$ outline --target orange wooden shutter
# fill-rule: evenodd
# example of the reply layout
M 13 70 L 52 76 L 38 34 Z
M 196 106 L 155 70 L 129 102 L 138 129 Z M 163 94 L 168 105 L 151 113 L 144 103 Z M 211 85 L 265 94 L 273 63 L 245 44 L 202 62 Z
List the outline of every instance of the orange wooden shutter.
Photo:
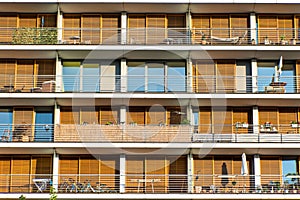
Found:
M 77 156 L 61 156 L 59 162 L 59 166 L 60 182 L 68 181 L 68 179 L 72 179 L 76 181 L 77 181 L 78 176 L 79 172 L 79 157 Z M 69 185 L 70 183 L 72 181 L 69 181 Z
M 215 86 L 216 82 L 215 77 L 215 64 L 212 62 L 214 61 L 204 60 L 197 60 L 195 65 L 193 74 L 194 78 L 194 82 L 195 92 L 201 92 L 199 93 L 206 92 L 204 93 L 211 92 L 215 92 Z
M 278 26 L 279 30 L 278 31 L 279 37 L 283 37 L 287 40 L 289 41 L 293 38 L 293 30 L 294 24 L 293 26 L 294 21 L 293 20 L 293 16 L 289 15 L 284 15 L 282 16 L 278 16 Z
M 169 187 L 169 191 L 170 193 L 174 192 L 178 192 L 179 187 L 181 192 L 186 192 L 187 188 L 187 177 L 184 175 L 187 175 L 187 157 L 185 156 L 178 157 L 174 156 L 169 156 L 167 157 L 170 161 L 170 166 Z
M 268 39 L 274 42 L 278 42 L 277 22 L 277 17 L 275 16 L 263 15 L 259 15 L 258 18 L 258 27 L 259 31 L 258 34 L 259 42 L 262 43 L 263 43 L 265 38 L 268 37 Z
M 200 107 L 199 116 L 199 133 L 208 134 L 212 133 L 211 127 L 212 121 L 212 113 L 210 108 Z
M 80 179 L 79 181 L 83 183 L 89 181 L 93 185 L 97 185 L 96 182 L 99 182 L 100 166 L 100 162 L 98 159 L 91 156 L 80 156 L 79 165 L 79 169 Z
M 130 107 L 129 110 L 129 112 L 127 112 L 127 123 L 136 122 L 134 123 L 141 124 L 145 124 L 145 108 L 143 107 Z
M 221 92 L 223 91 L 227 93 L 231 93 L 235 91 L 235 61 L 233 60 L 221 60 L 217 61 L 216 71 L 217 77 L 217 92 Z
M 195 186 L 209 186 L 213 184 L 213 161 L 212 157 L 199 158 L 198 156 L 194 156 L 194 180 Z
M 20 108 L 16 107 L 18 108 L 14 108 L 14 124 L 16 125 L 20 125 L 24 124 L 31 125 L 33 122 L 33 109 L 32 107 L 24 108 Z
M 231 15 L 230 18 L 230 28 L 234 30 L 231 30 L 231 37 L 240 37 L 244 35 L 247 30 L 248 24 L 248 15 Z M 250 34 L 249 32 L 248 35 Z
M 164 108 L 159 106 L 153 106 L 149 108 L 147 112 L 147 124 L 155 124 L 166 123 L 166 121 L 165 116 L 166 112 Z
M 19 27 L 22 28 L 26 27 L 27 28 L 36 28 L 37 26 L 37 16 L 34 14 L 20 14 L 19 17 Z
M 36 75 L 38 75 L 37 80 L 36 86 L 38 87 L 42 87 L 43 82 L 51 80 L 55 80 L 55 77 L 54 77 L 56 69 L 55 64 L 55 60 L 36 60 Z
M 0 192 L 9 192 L 10 190 L 10 185 L 11 163 L 11 157 L 6 156 L 2 156 L 1 158 L 0 156 Z
M 82 34 L 82 38 L 83 42 L 87 43 L 87 44 L 91 43 L 92 44 L 99 44 L 100 42 L 100 26 L 101 28 L 100 19 L 100 15 L 83 15 L 82 18 L 82 29 L 83 27 Z
M 165 156 L 147 156 L 145 162 L 145 170 L 146 178 L 149 179 L 159 179 L 159 181 L 158 182 L 154 184 L 154 188 L 155 192 L 158 192 L 163 193 L 167 191 L 166 188 L 167 190 L 168 183 L 166 182 L 167 178 L 165 174 L 166 170 Z M 152 187 L 149 183 L 146 188 L 147 193 L 148 192 L 152 192 Z
M 297 118 L 297 108 L 279 108 L 279 129 L 280 133 L 297 133 L 297 128 L 292 128 L 290 124 L 293 121 L 298 121 Z
M 236 124 L 238 122 L 245 124 L 249 124 L 249 117 L 252 116 L 248 114 L 252 111 L 248 108 L 233 108 L 233 124 Z M 238 128 L 234 127 L 234 132 L 237 133 L 248 133 L 248 128 Z
M 119 120 L 118 119 L 118 113 L 117 109 L 114 108 L 112 109 L 108 107 L 104 107 L 100 108 L 100 124 L 104 125 L 105 124 L 108 122 L 112 122 L 113 124 L 117 124 Z
M 118 189 L 119 185 L 118 182 L 119 178 L 117 173 L 119 168 L 119 164 L 118 159 L 116 156 L 100 156 L 101 163 L 100 164 L 100 171 L 101 175 L 100 179 L 101 183 L 105 184 L 111 189 Z
M 261 183 L 264 184 L 269 184 L 270 182 L 271 181 L 275 182 L 276 181 L 280 181 L 281 169 L 281 161 L 279 156 L 265 157 L 262 156 L 261 159 L 261 177 L 262 175 Z
M 262 125 L 267 122 L 269 122 L 273 124 L 273 125 L 277 125 L 278 124 L 278 120 L 277 117 L 278 113 L 276 108 L 259 108 L 259 124 Z
M 229 17 L 226 15 L 216 15 L 218 16 L 213 16 L 212 15 L 211 20 L 212 36 L 223 37 L 221 38 L 226 38 L 230 37 L 229 32 L 230 34 L 229 27 Z
M 119 32 L 120 24 L 119 26 L 120 22 L 119 15 L 102 15 L 102 43 L 105 44 L 118 44 L 119 39 L 119 35 L 120 31 Z
M 14 156 L 12 160 L 12 174 L 11 183 L 12 189 L 11 187 L 11 192 L 29 192 L 30 187 L 28 187 L 28 184 L 30 184 L 30 157 L 28 156 Z
M 99 120 L 99 111 L 95 110 L 95 107 L 82 107 L 81 109 L 80 118 L 81 124 L 85 122 L 89 124 L 98 124 Z
M 7 43 L 12 42 L 12 37 L 14 32 L 14 28 L 18 27 L 17 26 L 17 19 L 16 15 L 0 15 L 0 42 L 2 42 Z
M 220 133 L 232 134 L 232 126 L 233 125 L 232 118 L 232 110 L 230 109 L 224 110 L 224 108 L 218 107 L 214 107 L 212 111 L 213 125 L 213 132 L 217 134 Z
M 151 14 L 146 16 L 147 20 L 146 19 L 147 33 L 147 43 L 151 44 L 162 43 L 166 36 L 166 16 L 164 15 L 157 15 L 159 14 L 154 15 Z
M 51 27 L 55 28 L 58 26 L 56 25 L 57 23 L 56 15 L 48 14 L 42 15 L 44 14 L 40 14 L 39 16 L 38 14 L 38 20 L 37 18 L 38 26 L 38 27 L 42 27 L 42 18 L 44 18 L 44 23 L 43 27 Z
M 15 72 L 15 68 L 16 64 L 15 60 L 0 60 L 0 66 L 2 73 L 0 81 L 0 86 L 2 87 L 6 85 L 7 86 L 11 85 L 14 86 L 14 82 L 15 76 L 14 78 Z
M 79 108 L 65 107 L 61 107 L 60 112 L 60 118 L 61 124 L 78 124 L 79 122 Z
M 50 177 L 52 173 L 52 157 L 50 156 L 46 156 L 42 155 L 44 156 L 33 156 L 31 160 L 31 173 L 37 178 L 50 178 Z
M 18 89 L 24 89 L 25 91 L 29 91 L 30 89 L 34 87 L 34 64 L 33 60 L 18 60 L 17 63 L 17 68 L 16 81 L 15 88 Z
M 126 159 L 126 188 L 128 192 L 137 192 L 138 184 L 138 182 L 132 180 L 139 179 L 143 179 L 145 170 L 144 172 L 145 167 L 144 164 L 144 160 L 145 158 L 141 156 L 127 156 Z M 140 187 L 143 188 L 144 184 L 145 183 L 140 183 Z
M 129 29 L 128 36 L 128 43 L 133 44 L 139 43 L 143 44 L 145 43 L 146 29 L 145 31 L 146 25 L 146 16 L 144 15 L 130 15 L 129 13 L 128 18 L 128 25 Z
M 72 44 L 73 40 L 71 39 L 70 38 L 74 36 L 81 36 L 80 31 L 81 23 L 81 19 L 80 15 L 70 14 L 65 14 L 63 17 L 63 24 L 64 32 L 63 30 L 64 40 L 71 42 Z

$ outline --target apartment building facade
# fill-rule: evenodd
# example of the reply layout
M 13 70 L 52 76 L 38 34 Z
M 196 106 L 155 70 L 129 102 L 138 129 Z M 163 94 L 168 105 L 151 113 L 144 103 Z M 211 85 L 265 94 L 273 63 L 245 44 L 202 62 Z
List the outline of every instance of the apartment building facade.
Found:
M 300 4 L 292 0 L 285 1 L 235 0 L 222 1 L 184 0 L 175 1 L 101 0 L 84 1 L 78 0 L 19 1 L 5 0 L 0 3 L 0 190 L 0 199 L 18 199 L 22 194 L 28 199 L 48 199 L 51 187 L 60 199 L 298 199 L 300 192 L 299 176 L 300 108 L 299 100 L 300 48 Z

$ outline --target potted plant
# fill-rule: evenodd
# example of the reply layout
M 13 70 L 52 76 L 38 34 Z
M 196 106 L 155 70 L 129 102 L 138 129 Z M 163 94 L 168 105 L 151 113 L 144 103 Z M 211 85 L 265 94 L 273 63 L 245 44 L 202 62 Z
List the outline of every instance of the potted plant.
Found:
M 271 44 L 271 42 L 268 37 L 269 36 L 265 36 L 264 40 L 264 44 L 267 45 Z
M 109 121 L 108 121 L 104 124 L 107 125 L 113 125 L 113 122 Z
M 298 126 L 299 122 L 297 121 L 291 121 L 290 123 L 292 128 L 298 128 Z
M 201 39 L 201 43 L 202 45 L 206 45 L 207 43 L 205 34 L 203 34 Z
M 285 35 L 281 35 L 280 37 L 280 41 L 281 45 L 286 45 L 287 43 Z
M 188 119 L 184 118 L 183 120 L 182 118 L 181 124 L 184 125 L 190 125 L 190 121 Z
M 272 127 L 272 123 L 270 122 L 265 122 L 264 124 L 264 128 L 267 129 L 271 129 Z

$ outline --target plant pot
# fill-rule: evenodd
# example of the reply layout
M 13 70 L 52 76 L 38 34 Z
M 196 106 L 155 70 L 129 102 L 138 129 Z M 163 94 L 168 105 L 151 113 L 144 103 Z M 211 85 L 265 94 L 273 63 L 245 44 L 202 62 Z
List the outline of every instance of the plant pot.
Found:
M 298 128 L 298 124 L 291 124 L 291 127 L 294 128 Z
M 202 45 L 206 45 L 207 43 L 207 41 L 206 40 L 202 40 L 201 43 Z

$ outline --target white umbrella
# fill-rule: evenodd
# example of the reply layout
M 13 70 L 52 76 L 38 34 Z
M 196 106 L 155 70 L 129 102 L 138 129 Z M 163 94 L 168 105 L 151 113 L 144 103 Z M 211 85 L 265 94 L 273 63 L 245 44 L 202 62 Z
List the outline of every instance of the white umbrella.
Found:
M 242 162 L 241 171 L 241 175 L 248 175 L 248 168 L 246 159 L 246 155 L 244 152 L 242 155 Z
M 280 82 L 278 81 L 280 81 L 280 77 L 282 72 L 283 62 L 283 56 L 280 56 L 280 58 L 277 69 L 276 70 L 276 81 Z

